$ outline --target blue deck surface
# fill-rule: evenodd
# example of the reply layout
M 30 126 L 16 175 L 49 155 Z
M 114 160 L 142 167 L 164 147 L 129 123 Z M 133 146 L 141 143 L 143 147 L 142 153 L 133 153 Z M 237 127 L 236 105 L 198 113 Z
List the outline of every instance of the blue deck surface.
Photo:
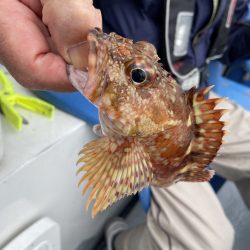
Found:
M 60 93 L 56 92 L 42 91 L 35 91 L 35 94 L 39 97 L 51 103 L 57 107 L 57 108 L 62 110 L 68 113 L 85 121 L 90 125 L 94 125 L 99 123 L 98 112 L 97 108 L 78 92 Z
M 250 86 L 247 81 L 245 82 L 243 81 L 242 76 L 243 75 L 239 76 L 239 74 L 240 68 L 237 69 L 239 70 L 231 71 L 229 76 L 227 77 L 223 76 L 224 67 L 221 63 L 217 62 L 215 62 L 210 64 L 209 69 L 209 76 L 208 83 L 212 85 L 215 85 L 214 90 L 218 95 L 227 97 L 243 107 L 248 110 L 250 110 Z M 234 79 L 238 79 L 239 81 L 238 82 L 234 81 Z M 237 64 L 241 66 L 242 63 Z M 243 71 L 241 68 L 241 73 L 243 73 Z M 248 66 L 248 62 L 246 62 L 247 64 Z M 239 80 L 242 79 L 242 81 Z

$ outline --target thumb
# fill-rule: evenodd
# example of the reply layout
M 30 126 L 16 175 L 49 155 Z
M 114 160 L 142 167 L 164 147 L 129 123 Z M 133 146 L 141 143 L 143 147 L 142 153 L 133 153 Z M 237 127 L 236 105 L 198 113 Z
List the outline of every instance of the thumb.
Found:
M 81 67 L 87 67 L 87 62 L 88 46 L 74 46 L 77 44 L 81 43 L 86 40 L 87 35 L 90 30 L 96 27 L 102 27 L 102 21 L 101 14 L 100 10 L 95 9 L 91 1 L 79 0 L 70 1 L 66 0 L 44 0 L 43 15 L 43 21 L 47 26 L 50 32 L 52 40 L 58 53 L 63 57 L 66 62 L 71 63 L 73 62 L 71 60 L 77 57 L 77 51 L 79 51 L 77 62 Z M 69 49 L 73 46 L 74 48 L 74 52 L 70 57 L 68 53 Z

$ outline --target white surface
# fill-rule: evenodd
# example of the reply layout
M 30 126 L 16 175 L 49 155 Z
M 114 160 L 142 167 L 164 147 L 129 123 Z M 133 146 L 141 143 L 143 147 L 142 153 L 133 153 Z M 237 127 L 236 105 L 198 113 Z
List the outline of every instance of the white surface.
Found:
M 28 120 L 29 124 L 27 125 L 23 125 L 23 130 L 19 132 L 1 116 L 2 121 L 3 139 L 3 144 L 6 145 L 6 148 L 2 162 L 0 164 L 0 181 L 20 167 L 28 161 L 31 161 L 44 151 L 58 142 L 64 137 L 70 134 L 81 127 L 86 127 L 87 125 L 83 122 L 60 111 L 56 111 L 53 119 L 51 120 L 45 117 L 17 107 L 17 109 L 24 118 Z M 17 84 L 14 87 L 17 92 L 25 95 L 32 95 L 31 92 Z M 89 135 L 89 139 L 94 138 Z
M 60 235 L 60 229 L 59 225 L 52 220 L 48 218 L 43 218 L 36 222 L 32 225 L 26 229 L 19 235 L 15 238 L 6 246 L 1 250 L 57 250 L 61 250 Z
M 2 131 L 1 118 L 0 121 L 0 163 L 3 156 L 3 149 L 4 145 L 3 144 Z
M 81 197 L 81 191 L 77 186 L 77 179 L 75 175 L 76 169 L 75 163 L 82 145 L 94 138 L 91 128 L 85 123 L 63 112 L 56 110 L 55 117 L 51 120 L 33 113 L 19 109 L 23 116 L 29 121 L 29 125 L 25 125 L 22 131 L 18 132 L 12 127 L 2 117 L 4 148 L 4 153 L 2 161 L 0 163 L 0 249 L 12 239 L 37 220 L 42 217 L 49 217 L 59 224 L 61 228 L 62 242 L 62 250 L 74 250 L 84 241 L 88 240 L 92 244 L 96 243 L 92 237 L 98 237 L 107 219 L 119 213 L 127 201 L 122 201 L 94 219 L 91 218 L 90 211 L 86 212 L 85 207 L 87 196 Z M 15 86 L 17 91 L 31 95 L 31 93 L 19 86 Z M 90 245 L 89 243 L 84 249 L 87 250 Z

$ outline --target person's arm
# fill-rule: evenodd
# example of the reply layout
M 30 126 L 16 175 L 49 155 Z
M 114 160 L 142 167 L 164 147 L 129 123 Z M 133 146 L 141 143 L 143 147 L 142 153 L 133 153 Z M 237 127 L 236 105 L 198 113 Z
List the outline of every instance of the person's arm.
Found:
M 99 11 L 94 8 L 91 1 L 87 0 L 76 0 L 72 1 L 66 0 L 47 0 L 40 2 L 40 0 L 0 0 L 1 13 L 0 18 L 0 62 L 4 64 L 13 76 L 22 84 L 26 87 L 34 89 L 46 89 L 60 91 L 65 91 L 74 90 L 69 82 L 66 73 L 66 64 L 65 60 L 67 60 L 66 48 L 76 42 L 79 42 L 84 40 L 89 29 L 96 27 L 101 27 L 101 15 Z M 56 51 L 59 51 L 60 57 Z

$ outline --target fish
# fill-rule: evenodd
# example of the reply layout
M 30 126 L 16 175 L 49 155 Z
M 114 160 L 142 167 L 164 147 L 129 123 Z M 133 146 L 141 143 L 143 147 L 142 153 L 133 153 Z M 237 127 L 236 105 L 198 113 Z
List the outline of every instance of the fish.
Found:
M 164 69 L 153 45 L 145 41 L 134 42 L 113 32 L 107 34 L 98 29 L 94 29 L 89 32 L 87 37 L 88 51 L 88 67 L 82 70 L 72 65 L 68 66 L 68 75 L 71 82 L 90 102 L 98 108 L 100 124 L 95 126 L 95 130 L 99 137 L 83 146 L 79 154 L 77 173 L 79 177 L 79 187 L 83 186 L 82 192 L 84 196 L 89 189 L 89 195 L 86 205 L 87 209 L 93 202 L 92 213 L 93 217 L 106 209 L 117 201 L 140 191 L 147 186 L 168 187 L 178 182 L 207 182 L 214 176 L 214 170 L 209 169 L 209 164 L 213 161 L 223 141 L 225 123 L 220 119 L 227 110 L 216 108 L 217 104 L 225 98 L 207 99 L 207 95 L 213 86 L 198 90 L 192 88 L 185 92 L 170 73 Z

